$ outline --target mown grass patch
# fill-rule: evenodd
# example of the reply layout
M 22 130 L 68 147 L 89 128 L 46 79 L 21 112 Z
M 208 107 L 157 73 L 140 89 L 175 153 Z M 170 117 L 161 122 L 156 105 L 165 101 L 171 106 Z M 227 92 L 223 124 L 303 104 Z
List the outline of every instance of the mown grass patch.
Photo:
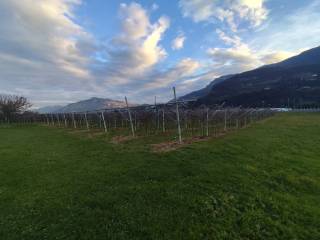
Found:
M 280 114 L 275 117 L 227 135 L 222 138 L 195 143 L 168 153 L 153 153 L 149 144 L 162 142 L 166 137 L 142 137 L 119 144 L 110 144 L 111 136 L 97 134 L 87 138 L 87 133 L 73 134 L 63 129 L 49 128 L 41 126 L 9 126 L 0 128 L 0 239 L 179 239 L 320 239 L 320 114 Z

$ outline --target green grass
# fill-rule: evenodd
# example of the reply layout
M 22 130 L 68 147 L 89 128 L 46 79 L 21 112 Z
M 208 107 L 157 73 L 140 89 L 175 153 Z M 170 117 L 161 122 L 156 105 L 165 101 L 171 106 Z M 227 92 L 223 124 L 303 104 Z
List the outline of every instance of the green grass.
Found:
M 67 130 L 34 126 L 14 126 L 0 127 L 0 239 L 69 239 L 241 239 L 320 239 L 320 114 L 280 114 L 275 117 L 230 134 L 222 138 L 193 144 L 173 152 L 158 154 L 150 152 L 149 143 L 159 140 L 155 137 L 141 138 L 122 144 L 110 144 L 106 136 L 89 138 L 81 134 L 72 134 Z

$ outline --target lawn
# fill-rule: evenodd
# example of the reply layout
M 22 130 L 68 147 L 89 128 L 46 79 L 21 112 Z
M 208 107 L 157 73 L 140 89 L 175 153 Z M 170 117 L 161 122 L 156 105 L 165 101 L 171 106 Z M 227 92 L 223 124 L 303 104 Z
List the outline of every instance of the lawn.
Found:
M 157 137 L 140 138 L 119 144 L 110 143 L 110 137 L 106 135 L 90 136 L 86 133 L 76 133 L 70 130 L 41 126 L 0 126 L 0 240 L 29 239 L 89 239 L 261 239 L 320 239 L 320 114 L 305 113 L 303 114 L 281 114 L 220 138 L 192 144 L 180 149 L 166 153 L 153 153 L 150 149 L 150 143 L 160 141 Z

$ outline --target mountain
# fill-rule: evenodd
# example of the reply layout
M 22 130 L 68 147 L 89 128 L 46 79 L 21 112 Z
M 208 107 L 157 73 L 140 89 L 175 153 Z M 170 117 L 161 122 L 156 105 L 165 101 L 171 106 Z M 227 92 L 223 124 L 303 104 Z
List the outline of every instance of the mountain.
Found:
M 209 84 L 205 87 L 201 89 L 190 93 L 178 98 L 178 100 L 183 101 L 195 100 L 205 96 L 210 93 L 211 89 L 217 84 L 222 82 L 230 78 L 235 75 L 225 75 L 227 76 L 222 76 L 214 80 Z
M 305 51 L 298 55 L 285 60 L 281 62 L 274 64 L 268 65 L 266 66 L 287 67 L 295 67 L 308 65 L 319 64 L 320 60 L 320 46 L 306 51 Z
M 39 113 L 50 113 L 55 112 L 63 107 L 64 106 L 57 105 L 55 106 L 48 106 L 37 109 L 35 110 Z
M 262 107 L 277 107 L 320 106 L 320 46 L 307 51 L 278 63 L 260 67 L 256 69 L 242 73 L 234 75 L 213 85 L 209 91 L 202 90 L 203 95 L 198 98 L 197 104 L 208 104 L 212 105 L 225 103 L 226 106 Z
M 126 107 L 126 106 L 125 102 L 121 101 L 114 100 L 106 98 L 94 98 L 96 97 L 92 98 L 74 103 L 69 104 L 65 106 L 57 108 L 53 107 L 47 107 L 39 109 L 38 108 L 38 112 L 47 113 L 58 113 L 77 112 L 82 112 L 99 110 L 104 109 L 117 108 L 121 108 Z

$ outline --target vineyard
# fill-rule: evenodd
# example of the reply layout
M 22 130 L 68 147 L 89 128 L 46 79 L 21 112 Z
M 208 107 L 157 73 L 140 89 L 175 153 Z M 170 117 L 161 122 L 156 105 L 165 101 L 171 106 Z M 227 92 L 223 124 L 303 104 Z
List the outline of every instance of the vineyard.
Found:
M 88 112 L 55 113 L 47 114 L 39 114 L 31 112 L 25 112 L 21 114 L 14 114 L 9 116 L 0 115 L 0 122 L 7 123 L 18 123 L 22 124 L 31 123 L 40 123 L 49 126 L 54 126 L 67 128 L 92 130 L 97 131 L 103 131 L 107 133 L 112 131 L 114 135 L 118 135 L 145 136 L 162 134 L 167 133 L 177 137 L 179 143 L 182 143 L 184 137 L 202 136 L 201 137 L 217 136 L 221 133 L 233 129 L 244 128 L 249 124 L 269 117 L 273 115 L 274 111 L 264 108 L 259 109 L 234 108 L 223 108 L 224 103 L 220 106 L 198 106 L 195 101 L 178 101 L 176 95 L 176 90 L 173 86 L 173 92 L 174 100 L 164 104 L 157 104 L 155 96 L 155 105 L 149 105 L 129 106 L 127 97 L 125 97 L 126 108 L 122 108 L 102 109 Z M 27 101 L 23 97 L 22 100 Z
M 249 124 L 269 117 L 273 115 L 274 111 L 267 109 L 256 109 L 209 107 L 205 106 L 199 107 L 195 107 L 188 102 L 176 102 L 176 103 L 145 105 L 132 107 L 113 109 L 105 109 L 89 112 L 56 113 L 46 114 L 40 114 L 26 113 L 12 116 L 10 122 L 20 124 L 39 123 L 44 125 L 91 131 L 101 131 L 106 133 L 111 132 L 116 135 L 146 136 L 164 133 L 173 134 L 181 142 L 183 137 L 206 136 L 216 136 L 223 132 L 234 129 L 243 128 Z M 1 122 L 6 122 L 3 117 Z

